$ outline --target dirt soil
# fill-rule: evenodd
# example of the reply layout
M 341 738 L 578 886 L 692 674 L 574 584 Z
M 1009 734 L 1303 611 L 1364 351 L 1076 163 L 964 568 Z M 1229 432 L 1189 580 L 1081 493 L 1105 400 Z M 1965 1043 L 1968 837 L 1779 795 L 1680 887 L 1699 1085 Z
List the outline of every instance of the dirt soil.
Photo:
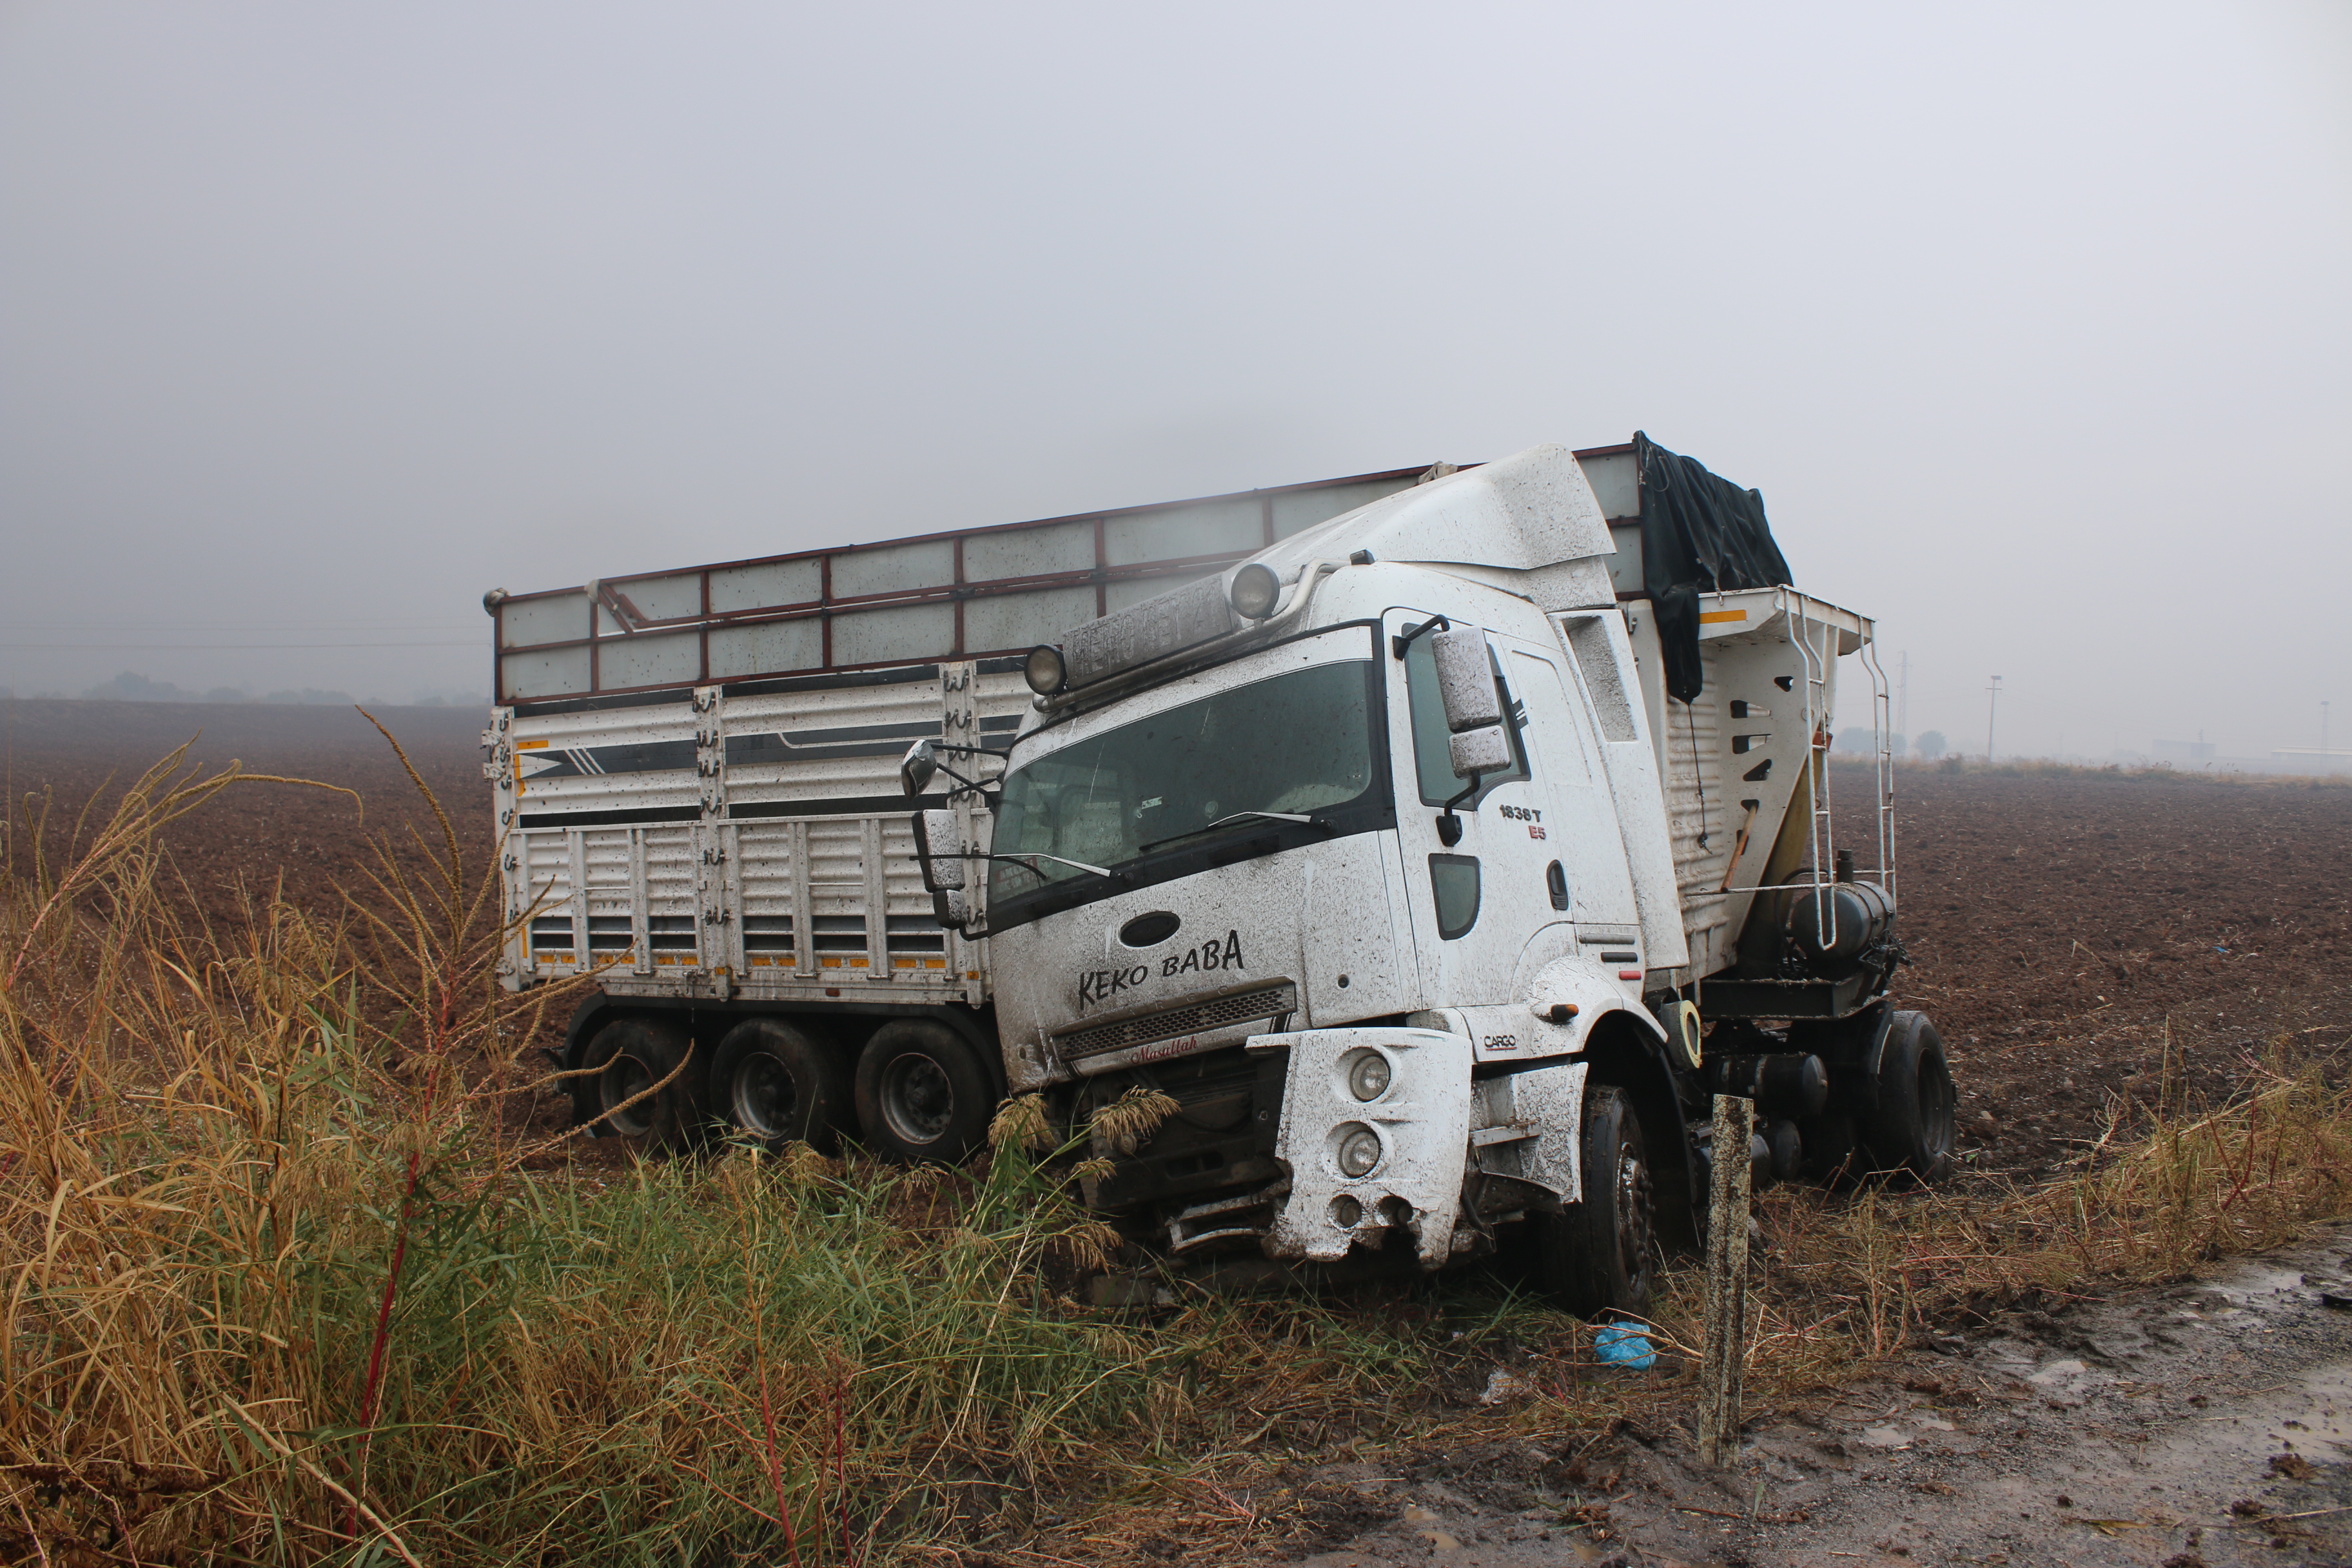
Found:
M 23 869 L 32 847 L 24 822 L 28 795 L 51 798 L 43 847 L 53 858 L 68 848 L 78 816 L 95 795 L 110 803 L 127 783 L 184 742 L 193 742 L 187 758 L 210 774 L 236 761 L 246 773 L 302 777 L 360 791 L 364 811 L 346 795 L 288 784 L 241 784 L 169 830 L 167 846 L 194 907 L 213 920 L 234 920 L 280 879 L 289 900 L 318 911 L 341 910 L 340 887 L 362 892 L 371 837 L 387 840 L 404 867 L 423 865 L 410 833 L 422 832 L 437 850 L 441 829 L 381 734 L 353 709 L 341 707 L 0 700 L 0 767 L 15 822 L 7 842 L 11 867 Z M 449 814 L 465 856 L 478 871 L 489 866 L 492 837 L 478 738 L 486 713 L 473 709 L 405 707 L 377 710 Z
M 1336 1525 L 1337 1542 L 1302 1559 L 1307 1568 L 1527 1568 L 1556 1564 L 1805 1568 L 1839 1563 L 2213 1567 L 2260 1563 L 2352 1563 L 2352 1231 L 2291 1253 L 2225 1268 L 2207 1279 L 1948 1339 L 1827 1405 L 1765 1414 L 1749 1422 L 1738 1463 L 1726 1473 L 1700 1468 L 1687 1430 L 1626 1427 L 1413 1456 L 1401 1463 L 1303 1466 L 1286 1479 Z
M 2191 1083 L 2218 1096 L 2242 1078 L 2248 1059 L 2282 1037 L 2317 1046 L 2340 1041 L 2352 1013 L 2345 970 L 2352 947 L 2352 789 L 2295 783 L 2161 782 L 2093 773 L 2011 777 L 1919 768 L 1903 770 L 1898 780 L 1900 931 L 1914 962 L 1896 980 L 1902 1004 L 1927 1011 L 1946 1038 L 1962 1098 L 1962 1147 L 1973 1170 L 2021 1177 L 2043 1175 L 2097 1135 L 2111 1100 L 2161 1067 L 2167 1039 L 2185 1053 Z M 1833 782 L 1841 840 L 1874 858 L 1869 773 L 1841 768 Z

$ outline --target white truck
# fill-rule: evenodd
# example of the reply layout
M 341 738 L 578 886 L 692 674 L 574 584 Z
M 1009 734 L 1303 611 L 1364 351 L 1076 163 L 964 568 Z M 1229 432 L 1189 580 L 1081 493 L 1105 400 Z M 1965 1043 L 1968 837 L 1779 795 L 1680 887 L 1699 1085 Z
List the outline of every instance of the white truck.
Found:
M 510 935 L 502 972 L 511 986 L 596 971 L 562 1055 L 580 1121 L 600 1132 L 676 1146 L 719 1124 L 759 1141 L 851 1137 L 900 1159 L 960 1159 L 1006 1094 L 1039 1093 L 1071 1125 L 1138 1087 L 1165 1093 L 1177 1108 L 1140 1146 L 1112 1150 L 1087 1198 L 1171 1256 L 1430 1270 L 1526 1239 L 1547 1288 L 1580 1314 L 1642 1310 L 1660 1250 L 1696 1235 L 1713 1092 L 1757 1100 L 1759 1174 L 1874 1167 L 1935 1182 L 1951 1168 L 1954 1091 L 1939 1038 L 1924 1016 L 1896 1009 L 1893 783 L 1871 621 L 1793 588 L 1757 497 L 1640 437 L 1624 446 L 1508 458 L 624 579 L 529 596 L 493 593 L 499 700 L 487 733 Z M 1828 751 L 1840 657 L 1856 654 L 1869 675 L 1879 736 L 1874 865 L 1857 870 L 1831 836 Z

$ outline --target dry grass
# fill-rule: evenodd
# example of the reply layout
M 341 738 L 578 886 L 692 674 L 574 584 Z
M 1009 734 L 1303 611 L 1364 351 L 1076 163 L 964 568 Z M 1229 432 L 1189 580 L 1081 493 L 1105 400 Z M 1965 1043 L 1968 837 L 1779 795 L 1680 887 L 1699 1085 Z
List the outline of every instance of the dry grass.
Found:
M 1759 1195 L 1756 1211 L 1766 1239 L 1751 1286 L 1746 1393 L 1751 1411 L 1841 1390 L 1943 1332 L 1979 1324 L 2015 1308 L 2055 1308 L 2140 1284 L 2184 1278 L 2206 1264 L 2291 1243 L 2322 1225 L 2352 1219 L 2352 1091 L 2280 1044 L 2226 1103 L 2211 1104 L 2191 1091 L 2174 1055 L 2152 1101 L 2116 1101 L 2103 1133 L 2063 1178 L 2026 1189 L 1969 1182 L 1925 1193 L 1865 1186 L 1842 1194 L 1787 1186 Z M 1657 1303 L 1654 1337 L 1676 1362 L 1639 1385 L 1597 1367 L 1582 1336 L 1565 1334 L 1528 1354 L 1520 1371 L 1544 1396 L 1518 1414 L 1519 1426 L 1587 1426 L 1625 1415 L 1660 1423 L 1687 1422 L 1703 1294 L 1702 1271 L 1688 1263 L 1669 1269 Z
M 1204 1562 L 1274 1549 L 1307 1528 L 1266 1480 L 1293 1454 L 1370 1453 L 1410 1442 L 1680 1417 L 1685 1373 L 1596 1375 L 1583 1327 L 1484 1278 L 1244 1301 L 1196 1294 L 1148 1320 L 1090 1310 L 1064 1293 L 1111 1241 L 1071 1196 L 1079 1168 L 1030 1106 L 1006 1107 L 992 1157 L 955 1174 L 745 1153 L 574 1173 L 510 1110 L 546 1081 L 520 1058 L 553 993 L 510 997 L 490 984 L 500 916 L 445 840 L 422 880 L 383 867 L 343 912 L 265 903 L 234 931 L 193 925 L 165 891 L 156 830 L 236 784 L 185 777 L 171 758 L 79 832 L 67 862 L 18 869 L 0 898 L 0 1554 L 47 1563 L 944 1562 L 944 1545 L 1045 1546 L 1066 1559 L 1125 1561 L 1156 1537 Z M 2172 1074 L 2156 1102 L 2127 1108 L 2069 1180 L 2032 1192 L 1770 1194 L 1749 1386 L 1757 1405 L 1841 1383 L 1943 1326 L 2032 1291 L 2167 1276 L 2352 1213 L 2352 1136 L 2344 1091 L 2282 1057 L 2231 1104 L 2195 1104 Z M 1659 1335 L 1671 1347 L 1697 1322 L 1695 1273 L 1678 1268 L 1659 1302 Z M 1539 1394 L 1509 1407 L 1474 1403 L 1497 1363 L 1516 1369 Z M 1162 1106 L 1116 1106 L 1105 1138 L 1140 1137 Z
M 349 910 L 324 916 L 272 901 L 234 931 L 193 925 L 165 891 L 156 831 L 235 784 L 188 778 L 175 757 L 129 787 L 61 867 L 36 863 L 0 889 L 0 1555 L 50 1563 L 619 1561 L 844 1563 L 922 1557 L 929 1542 L 1027 1535 L 1064 1495 L 1113 1495 L 1196 1467 L 1236 1411 L 1312 1386 L 1337 1405 L 1413 1354 L 1363 1347 L 1316 1307 L 1195 1302 L 1155 1323 L 1118 1321 L 1060 1293 L 1117 1239 L 1075 1201 L 1075 1145 L 1038 1149 L 1034 1116 L 1009 1110 L 999 1148 L 974 1171 L 948 1173 L 743 1152 L 574 1174 L 526 1138 L 511 1105 L 549 1084 L 519 1058 L 559 991 L 509 996 L 491 983 L 500 924 L 493 889 L 467 878 L 450 832 L 420 880 L 386 855 Z M 1108 1108 L 1106 1137 L 1143 1137 L 1166 1107 L 1141 1096 Z

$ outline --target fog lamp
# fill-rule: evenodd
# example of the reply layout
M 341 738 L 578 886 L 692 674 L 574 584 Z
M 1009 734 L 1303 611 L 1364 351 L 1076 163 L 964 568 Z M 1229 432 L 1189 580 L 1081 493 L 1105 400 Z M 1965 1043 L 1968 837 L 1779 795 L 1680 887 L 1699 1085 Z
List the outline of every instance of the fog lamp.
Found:
M 1355 1196 L 1343 1194 L 1335 1198 L 1330 1205 L 1329 1214 L 1332 1224 L 1337 1227 L 1344 1229 L 1353 1228 L 1362 1218 L 1362 1205 Z
M 1379 1137 L 1372 1130 L 1360 1124 L 1350 1124 L 1339 1130 L 1337 1154 L 1338 1163 L 1343 1174 L 1350 1178 L 1360 1178 L 1370 1173 L 1380 1163 L 1382 1152 Z
M 1263 563 L 1252 563 L 1240 567 L 1229 584 L 1229 601 L 1235 612 L 1246 618 L 1259 620 L 1273 616 L 1280 596 L 1280 582 L 1275 572 Z
M 1033 691 L 1042 696 L 1054 694 L 1062 689 L 1066 673 L 1061 648 L 1053 645 L 1041 645 L 1029 651 L 1024 665 L 1024 679 Z
M 1347 1081 L 1350 1091 L 1359 1101 L 1368 1101 L 1377 1099 L 1389 1088 L 1391 1080 L 1391 1068 L 1387 1058 L 1377 1050 L 1364 1049 L 1351 1054 L 1347 1066 Z

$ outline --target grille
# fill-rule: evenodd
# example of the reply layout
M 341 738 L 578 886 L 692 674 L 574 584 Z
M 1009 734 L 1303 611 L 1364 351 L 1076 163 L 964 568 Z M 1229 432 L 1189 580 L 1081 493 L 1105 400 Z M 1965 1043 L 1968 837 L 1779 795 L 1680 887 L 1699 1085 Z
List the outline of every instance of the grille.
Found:
M 1287 983 L 1251 992 L 1216 998 L 1146 1016 L 1066 1032 L 1056 1037 L 1057 1048 L 1066 1062 L 1153 1042 L 1284 1015 L 1296 1009 L 1295 988 Z

